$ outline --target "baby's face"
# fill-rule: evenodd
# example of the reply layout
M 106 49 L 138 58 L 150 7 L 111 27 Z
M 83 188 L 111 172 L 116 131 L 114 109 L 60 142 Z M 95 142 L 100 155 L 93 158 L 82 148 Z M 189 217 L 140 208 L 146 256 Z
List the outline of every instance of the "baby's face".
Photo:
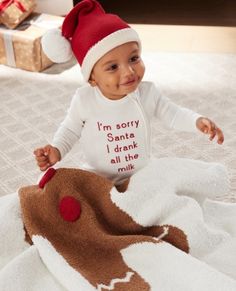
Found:
M 101 58 L 95 65 L 91 74 L 90 81 L 89 81 L 92 86 L 98 86 L 104 96 L 108 98 L 113 100 L 117 100 L 122 98 L 135 90 L 141 81 L 143 77 L 145 71 L 145 67 L 140 55 L 140 48 L 136 42 L 130 42 L 119 46 L 110 51 Z

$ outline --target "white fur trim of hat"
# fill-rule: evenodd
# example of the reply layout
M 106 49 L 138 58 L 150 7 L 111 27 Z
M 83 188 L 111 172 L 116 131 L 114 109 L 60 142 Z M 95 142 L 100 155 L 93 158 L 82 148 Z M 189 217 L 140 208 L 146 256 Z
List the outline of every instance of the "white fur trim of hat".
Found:
M 41 40 L 41 43 L 43 51 L 48 58 L 52 61 L 56 63 L 63 63 L 68 61 L 72 58 L 73 54 L 71 49 L 71 45 L 69 41 L 61 34 L 61 30 L 57 28 L 48 31 L 44 34 Z
M 134 41 L 138 43 L 138 44 L 141 49 L 141 44 L 140 39 L 137 33 L 134 29 L 130 28 L 126 28 L 124 29 L 118 30 L 102 39 L 92 47 L 90 48 L 85 57 L 81 66 L 81 71 L 86 81 L 87 80 L 88 80 L 90 76 L 92 70 L 97 61 L 103 56 L 110 51 L 115 48 L 123 44 Z

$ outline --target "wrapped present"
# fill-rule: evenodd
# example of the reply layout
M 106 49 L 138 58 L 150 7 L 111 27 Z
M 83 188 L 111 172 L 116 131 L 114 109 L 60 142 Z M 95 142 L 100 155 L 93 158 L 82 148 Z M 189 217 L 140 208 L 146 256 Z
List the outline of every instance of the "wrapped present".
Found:
M 9 28 L 12 29 L 16 28 L 25 18 L 33 12 L 36 6 L 36 0 L 0 0 L 0 19 L 1 23 L 2 23 Z
M 63 17 L 46 14 L 33 14 L 19 26 L 13 30 L 8 29 L 2 25 L 0 25 L 0 63 L 6 65 L 23 69 L 31 71 L 41 71 L 53 64 L 53 62 L 46 57 L 42 50 L 41 43 L 41 38 L 49 29 L 61 27 L 62 23 L 64 19 Z

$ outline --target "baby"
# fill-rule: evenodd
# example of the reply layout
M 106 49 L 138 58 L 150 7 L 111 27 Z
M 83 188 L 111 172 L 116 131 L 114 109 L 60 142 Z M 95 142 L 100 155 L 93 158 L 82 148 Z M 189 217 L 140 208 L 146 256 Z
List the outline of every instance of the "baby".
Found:
M 73 98 L 65 118 L 56 132 L 51 144 L 38 148 L 33 152 L 40 170 L 44 171 L 58 162 L 68 153 L 76 142 L 80 140 L 83 151 L 83 159 L 80 163 L 80 168 L 94 172 L 113 181 L 115 185 L 120 185 L 136 172 L 148 163 L 151 153 L 151 137 L 150 122 L 152 118 L 157 118 L 167 126 L 174 129 L 194 132 L 199 130 L 203 133 L 209 135 L 210 140 L 216 138 L 218 143 L 222 144 L 224 140 L 223 132 L 213 121 L 190 110 L 176 105 L 160 94 L 154 83 L 142 81 L 145 71 L 145 66 L 141 57 L 141 44 L 138 34 L 130 26 L 117 16 L 105 13 L 99 3 L 94 0 L 83 0 L 72 9 L 65 19 L 62 28 L 62 35 L 55 37 L 58 44 L 53 41 L 53 47 L 57 49 L 61 47 L 65 54 L 61 56 L 61 60 L 65 61 L 65 56 L 68 52 L 68 42 L 81 67 L 81 71 L 87 83 L 77 90 Z M 58 51 L 53 52 L 50 40 L 55 36 L 51 35 L 43 40 L 43 47 L 46 54 L 52 59 L 58 61 Z M 63 41 L 63 45 L 58 42 Z

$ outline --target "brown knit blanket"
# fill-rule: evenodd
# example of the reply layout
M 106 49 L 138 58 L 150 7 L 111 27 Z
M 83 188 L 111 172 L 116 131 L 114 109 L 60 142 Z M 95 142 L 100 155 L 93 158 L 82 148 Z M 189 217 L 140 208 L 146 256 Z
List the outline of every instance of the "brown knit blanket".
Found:
M 135 222 L 130 216 L 115 205 L 110 198 L 110 192 L 113 186 L 108 180 L 92 173 L 81 170 L 73 169 L 58 169 L 50 180 L 40 188 L 38 185 L 25 187 L 20 190 L 20 198 L 24 222 L 28 237 L 41 236 L 49 241 L 52 245 L 56 252 L 65 258 L 66 262 L 83 276 L 95 287 L 102 285 L 109 286 L 114 277 L 122 279 L 120 283 L 116 283 L 116 290 L 131 290 L 135 291 L 140 290 L 150 290 L 149 284 L 143 280 L 138 273 L 131 269 L 122 259 L 121 250 L 126 248 L 130 245 L 144 242 L 159 243 L 163 240 L 170 243 L 183 251 L 188 252 L 189 247 L 186 236 L 183 231 L 174 226 L 168 225 L 164 225 L 145 227 Z M 81 214 L 69 221 L 65 220 L 66 219 L 60 211 L 60 207 L 65 199 L 72 196 L 79 204 L 81 208 Z M 75 211 L 72 203 L 68 205 L 68 211 Z M 127 282 L 122 282 L 126 278 Z M 125 195 L 123 192 L 119 195 Z

